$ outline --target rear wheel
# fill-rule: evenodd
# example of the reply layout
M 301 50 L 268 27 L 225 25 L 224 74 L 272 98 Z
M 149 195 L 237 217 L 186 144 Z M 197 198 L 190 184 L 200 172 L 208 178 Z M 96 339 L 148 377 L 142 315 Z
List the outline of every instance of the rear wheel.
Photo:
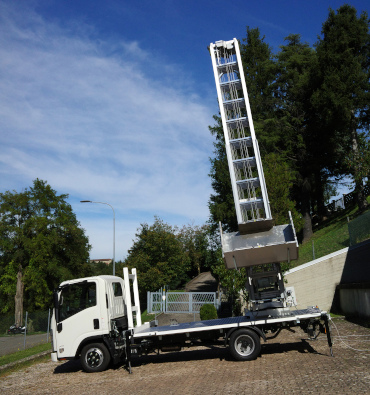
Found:
M 260 354 L 261 348 L 260 337 L 253 331 L 249 329 L 241 329 L 232 333 L 230 340 L 229 346 L 231 355 L 237 360 L 244 361 L 252 360 L 256 358 Z
M 81 363 L 85 371 L 90 373 L 95 372 L 100 372 L 104 370 L 108 367 L 111 358 L 108 350 L 104 344 L 100 343 L 92 343 L 84 346 L 81 352 Z

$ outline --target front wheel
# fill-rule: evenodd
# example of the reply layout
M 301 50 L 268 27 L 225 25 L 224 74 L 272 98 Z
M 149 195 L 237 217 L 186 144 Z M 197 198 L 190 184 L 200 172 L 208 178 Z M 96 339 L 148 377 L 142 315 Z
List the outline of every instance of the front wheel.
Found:
M 104 370 L 108 367 L 111 358 L 108 350 L 104 344 L 100 343 L 92 343 L 84 346 L 81 352 L 81 362 L 83 369 L 87 372 L 91 373 L 96 372 L 100 372 Z
M 241 329 L 232 333 L 230 340 L 229 346 L 231 355 L 237 360 L 242 361 L 247 361 L 255 359 L 260 354 L 261 348 L 260 337 L 253 331 L 249 329 Z

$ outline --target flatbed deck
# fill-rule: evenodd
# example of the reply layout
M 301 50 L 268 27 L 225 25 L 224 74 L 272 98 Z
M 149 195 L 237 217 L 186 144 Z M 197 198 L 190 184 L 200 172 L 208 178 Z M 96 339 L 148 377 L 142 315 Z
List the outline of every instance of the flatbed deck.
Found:
M 306 308 L 308 309 L 294 310 L 286 310 L 273 317 L 264 315 L 263 311 L 259 312 L 254 312 L 250 315 L 217 319 L 184 323 L 173 325 L 150 327 L 146 326 L 145 324 L 140 327 L 135 327 L 134 330 L 133 337 L 137 338 L 168 335 L 184 333 L 198 332 L 242 327 L 255 326 L 278 323 L 296 321 L 297 323 L 301 320 L 320 317 L 326 313 L 317 308 Z

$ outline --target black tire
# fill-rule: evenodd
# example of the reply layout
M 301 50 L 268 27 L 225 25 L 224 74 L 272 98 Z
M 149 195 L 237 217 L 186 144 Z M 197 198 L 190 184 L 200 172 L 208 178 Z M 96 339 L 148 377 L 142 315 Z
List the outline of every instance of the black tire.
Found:
M 109 364 L 111 359 L 110 354 L 107 348 L 104 344 L 100 343 L 92 343 L 84 346 L 81 352 L 81 363 L 84 370 L 89 373 L 99 372 L 103 371 L 107 368 Z
M 233 357 L 237 360 L 242 361 L 247 361 L 255 359 L 260 354 L 261 348 L 260 338 L 258 334 L 252 330 L 248 329 L 241 329 L 232 333 L 229 344 L 230 352 Z

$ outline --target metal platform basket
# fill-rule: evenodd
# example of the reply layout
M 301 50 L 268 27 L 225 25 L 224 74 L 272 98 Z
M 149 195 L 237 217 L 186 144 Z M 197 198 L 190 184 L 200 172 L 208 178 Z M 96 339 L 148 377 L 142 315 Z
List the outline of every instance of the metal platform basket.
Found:
M 247 267 L 262 264 L 282 262 L 298 259 L 298 242 L 296 236 L 293 221 L 289 212 L 290 220 L 290 224 L 273 226 L 270 230 L 252 234 L 240 234 L 240 232 L 227 233 L 223 233 L 220 226 L 223 257 L 227 268 L 232 269 L 243 267 Z

